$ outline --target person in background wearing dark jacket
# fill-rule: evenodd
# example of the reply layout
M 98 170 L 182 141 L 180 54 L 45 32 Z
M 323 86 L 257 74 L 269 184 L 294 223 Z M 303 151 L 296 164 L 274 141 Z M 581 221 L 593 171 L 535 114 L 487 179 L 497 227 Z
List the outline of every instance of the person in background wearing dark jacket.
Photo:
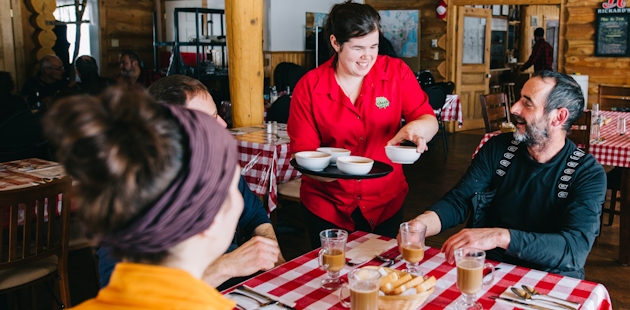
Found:
M 95 59 L 88 55 L 78 56 L 74 63 L 76 73 L 82 81 L 76 85 L 76 89 L 82 93 L 93 95 L 97 95 L 110 85 L 114 85 L 116 82 L 115 80 L 106 78 L 99 75 L 98 70 L 98 66 Z
M 10 73 L 8 72 L 0 71 L 0 124 L 1 124 L 12 115 L 15 113 L 29 109 L 23 97 L 12 93 L 14 89 L 14 83 Z
M 20 94 L 27 97 L 27 101 L 31 109 L 35 109 L 40 108 L 45 110 L 53 103 L 54 99 L 58 92 L 71 84 L 64 76 L 65 70 L 61 59 L 55 55 L 44 55 L 39 62 L 40 72 L 35 76 L 27 79 L 20 92 Z
M 242 277 L 250 276 L 261 270 L 266 270 L 285 262 L 278 245 L 276 235 L 260 199 L 253 194 L 241 175 L 239 183 L 239 188 L 244 200 L 244 208 L 231 244 L 227 252 L 210 265 L 204 272 L 203 281 L 220 290 L 231 286 L 242 281 Z M 215 104 L 206 87 L 199 81 L 193 78 L 181 75 L 174 75 L 158 80 L 149 88 L 149 92 L 157 101 L 173 105 L 178 105 L 204 112 L 214 117 L 221 127 L 226 128 L 226 122 L 218 115 Z M 101 277 L 101 287 L 107 286 L 110 275 L 116 261 L 112 260 L 108 248 L 102 247 L 98 249 L 99 261 L 99 273 Z M 239 245 L 242 239 L 250 239 L 241 245 Z
M 529 59 L 520 69 L 521 72 L 524 71 L 533 65 L 535 71 L 545 70 L 552 71 L 553 59 L 553 48 L 550 44 L 545 41 L 544 36 L 544 28 L 537 28 L 534 32 L 535 42 Z

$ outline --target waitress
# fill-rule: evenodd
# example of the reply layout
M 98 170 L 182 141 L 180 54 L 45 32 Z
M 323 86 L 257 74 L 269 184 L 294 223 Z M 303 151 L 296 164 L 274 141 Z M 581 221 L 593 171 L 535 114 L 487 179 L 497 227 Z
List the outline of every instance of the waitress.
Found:
M 408 188 L 401 165 L 392 163 L 385 154 L 385 145 L 396 145 L 405 140 L 415 142 L 419 154 L 427 150 L 427 143 L 438 131 L 438 124 L 426 95 L 421 89 L 411 69 L 400 59 L 379 55 L 380 16 L 371 6 L 348 1 L 334 6 L 328 16 L 324 31 L 335 54 L 330 60 L 305 75 L 296 86 L 292 99 L 288 124 L 288 133 L 291 139 L 291 152 L 310 151 L 323 146 L 349 149 L 352 155 L 363 156 L 392 165 L 394 169 L 392 173 L 380 178 L 360 180 L 348 180 L 324 178 L 306 174 L 303 178 L 300 194 L 306 224 L 310 237 L 311 246 L 316 249 L 320 244 L 319 231 L 331 228 L 340 228 L 350 231 L 360 230 L 396 238 L 399 224 L 403 221 L 403 204 Z M 408 123 L 401 128 L 401 116 Z

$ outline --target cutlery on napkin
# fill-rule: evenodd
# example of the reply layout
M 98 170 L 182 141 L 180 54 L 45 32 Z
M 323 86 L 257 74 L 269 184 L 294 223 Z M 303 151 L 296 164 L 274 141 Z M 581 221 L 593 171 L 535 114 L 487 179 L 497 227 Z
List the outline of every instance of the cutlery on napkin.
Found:
M 522 304 L 517 307 L 527 309 L 537 309 L 544 308 L 554 310 L 567 310 L 567 308 L 542 300 L 524 300 L 511 291 L 511 287 L 509 287 L 499 296 L 502 298 L 508 299 L 512 301 L 517 301 Z M 514 304 L 502 299 L 498 298 L 495 300 L 498 302 L 507 303 L 514 306 Z M 529 307 L 524 305 L 530 305 Z
M 346 257 L 351 263 L 356 264 L 360 264 L 368 261 L 372 259 L 376 256 L 392 248 L 397 245 L 396 239 L 389 240 L 389 241 L 377 239 L 371 239 L 346 252 Z

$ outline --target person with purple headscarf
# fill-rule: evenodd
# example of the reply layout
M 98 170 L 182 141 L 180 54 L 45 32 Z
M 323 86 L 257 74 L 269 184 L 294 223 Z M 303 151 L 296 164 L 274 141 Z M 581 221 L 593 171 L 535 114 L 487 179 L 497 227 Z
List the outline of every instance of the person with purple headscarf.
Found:
M 181 107 L 160 105 L 142 91 L 111 88 L 98 97 L 80 96 L 68 97 L 57 102 L 45 117 L 44 124 L 47 135 L 57 148 L 57 158 L 75 182 L 74 197 L 79 207 L 79 216 L 89 236 L 112 249 L 123 261 L 116 266 L 108 286 L 100 291 L 96 297 L 81 304 L 75 309 L 233 309 L 235 303 L 201 280 L 206 267 L 223 254 L 230 244 L 230 239 L 224 236 L 225 231 L 234 231 L 243 207 L 243 199 L 237 187 L 240 174 L 235 141 L 210 115 Z

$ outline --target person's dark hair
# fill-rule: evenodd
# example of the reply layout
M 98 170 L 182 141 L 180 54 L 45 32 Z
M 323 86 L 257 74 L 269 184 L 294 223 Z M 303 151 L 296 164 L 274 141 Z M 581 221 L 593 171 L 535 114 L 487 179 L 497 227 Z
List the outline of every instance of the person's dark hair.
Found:
M 138 66 L 142 66 L 142 62 L 139 56 L 134 52 L 130 50 L 123 50 L 119 55 L 119 57 L 128 56 L 129 56 L 131 62 L 136 61 L 138 64 Z
M 147 211 L 148 207 L 165 191 L 178 174 L 183 164 L 187 143 L 177 121 L 164 107 L 156 103 L 149 95 L 138 89 L 123 90 L 119 87 L 111 87 L 97 97 L 82 95 L 65 98 L 56 102 L 44 119 L 45 133 L 57 148 L 57 159 L 76 182 L 75 191 L 79 212 L 88 234 L 97 237 L 124 227 Z M 159 264 L 167 255 L 167 251 L 152 253 L 122 253 L 114 248 L 117 253 L 132 261 Z
M 539 27 L 540 28 L 536 28 L 534 32 L 534 36 L 537 37 L 544 37 L 544 29 Z
M 350 0 L 343 3 L 335 4 L 331 9 L 325 22 L 324 31 L 325 36 L 329 49 L 333 50 L 329 38 L 333 34 L 340 46 L 347 42 L 352 38 L 365 36 L 377 29 L 381 33 L 380 16 L 374 8 L 366 4 L 355 3 Z M 337 59 L 336 55 L 332 65 L 336 67 Z
M 98 73 L 98 66 L 95 59 L 92 57 L 88 55 L 84 55 L 77 57 L 74 63 L 74 65 L 76 69 L 82 76 L 93 75 Z
M 198 80 L 184 75 L 174 75 L 172 76 L 165 77 L 154 82 L 148 89 L 150 95 L 152 95 L 155 100 L 166 103 L 171 104 L 185 106 L 188 99 L 198 94 L 203 93 L 210 95 L 205 85 Z
M 6 95 L 11 93 L 15 87 L 14 82 L 10 73 L 8 72 L 0 71 L 0 95 Z
M 553 110 L 563 107 L 569 111 L 569 116 L 563 128 L 566 132 L 569 132 L 572 125 L 582 115 L 585 103 L 584 100 L 583 93 L 579 84 L 571 77 L 565 74 L 552 71 L 542 70 L 534 73 L 532 78 L 538 77 L 543 79 L 553 79 L 556 83 L 548 95 L 546 100 L 545 113 L 548 113 Z

